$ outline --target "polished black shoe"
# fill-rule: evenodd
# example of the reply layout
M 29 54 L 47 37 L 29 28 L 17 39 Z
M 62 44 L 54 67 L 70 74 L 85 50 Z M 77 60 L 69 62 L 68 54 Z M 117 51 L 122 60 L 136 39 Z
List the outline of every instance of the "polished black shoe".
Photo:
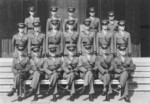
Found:
M 32 101 L 37 101 L 38 99 L 38 95 L 34 95 L 34 97 Z
M 51 101 L 56 102 L 57 101 L 56 94 L 54 94 L 52 99 L 51 100 Z
M 72 95 L 70 95 L 70 101 L 74 101 L 74 96 Z
M 89 101 L 91 101 L 91 103 L 94 99 L 93 100 L 93 95 L 91 94 L 89 94 Z
M 22 98 L 20 97 L 18 97 L 18 101 L 21 102 L 22 100 Z
M 106 94 L 106 96 L 104 100 L 102 101 L 110 101 L 110 97 L 109 94 Z
M 14 87 L 7 95 L 8 96 L 13 96 L 15 92 L 15 91 Z
M 124 97 L 124 100 L 127 102 L 131 102 L 129 96 L 125 96 L 127 97 Z

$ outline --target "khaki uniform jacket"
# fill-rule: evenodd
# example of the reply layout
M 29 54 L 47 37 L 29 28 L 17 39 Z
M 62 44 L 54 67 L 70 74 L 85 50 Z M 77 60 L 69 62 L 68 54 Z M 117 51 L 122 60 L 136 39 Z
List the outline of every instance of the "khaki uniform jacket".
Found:
M 102 45 L 107 45 L 108 46 L 107 53 L 114 53 L 114 49 L 113 51 L 114 46 L 112 45 L 114 45 L 113 34 L 111 32 L 107 31 L 106 34 L 106 36 L 103 31 L 102 31 L 98 33 L 96 39 L 96 52 L 101 55 L 102 55 L 101 48 Z

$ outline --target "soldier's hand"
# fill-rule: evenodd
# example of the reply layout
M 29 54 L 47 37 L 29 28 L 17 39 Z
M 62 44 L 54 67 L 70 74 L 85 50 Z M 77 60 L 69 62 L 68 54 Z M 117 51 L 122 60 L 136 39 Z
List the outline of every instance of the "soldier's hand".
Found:
M 118 55 L 115 53 L 112 55 L 115 57 Z
M 128 56 L 131 57 L 131 53 L 128 53 Z
M 16 65 L 16 70 L 22 70 L 22 66 L 19 64 Z

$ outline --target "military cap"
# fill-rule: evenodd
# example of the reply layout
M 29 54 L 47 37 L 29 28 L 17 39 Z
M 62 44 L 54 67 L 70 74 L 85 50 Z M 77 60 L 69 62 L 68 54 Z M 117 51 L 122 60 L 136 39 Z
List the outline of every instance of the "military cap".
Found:
M 49 9 L 53 12 L 57 12 L 58 10 L 58 8 L 56 7 L 52 7 Z
M 71 13 L 75 12 L 76 9 L 73 7 L 69 7 L 68 10 L 68 12 L 73 12 Z
M 17 26 L 18 24 L 18 28 L 25 28 L 27 26 L 23 23 L 18 23 Z
M 121 26 L 125 26 L 125 22 L 126 21 L 122 20 L 118 22 L 118 25 Z
M 89 50 L 90 48 L 91 50 L 91 44 L 84 44 L 85 49 Z
M 108 15 L 109 17 L 114 16 L 114 11 L 110 11 L 109 13 L 108 11 Z
M 89 19 L 85 19 L 83 23 L 85 26 L 90 26 L 91 22 L 91 20 Z
M 102 25 L 108 25 L 109 21 L 108 23 L 108 20 L 104 20 L 106 19 L 102 20 Z
M 89 12 L 93 12 L 91 13 L 95 12 L 95 8 L 94 7 L 90 7 L 92 8 L 89 8 Z
M 53 20 L 51 21 L 52 25 L 58 25 L 59 24 L 59 20 Z
M 40 26 L 40 22 L 34 22 L 33 25 L 35 27 L 39 27 Z
M 75 21 L 76 20 L 70 20 L 66 22 L 68 23 L 66 24 L 70 25 L 74 25 Z
M 28 11 L 34 12 L 35 11 L 35 7 L 34 6 L 30 6 L 28 9 L 30 10 Z

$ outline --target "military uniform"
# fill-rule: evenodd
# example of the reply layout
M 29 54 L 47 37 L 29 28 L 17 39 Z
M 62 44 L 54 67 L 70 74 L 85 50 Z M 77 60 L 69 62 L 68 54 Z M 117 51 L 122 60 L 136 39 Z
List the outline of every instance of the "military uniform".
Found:
M 46 40 L 46 54 L 47 54 L 51 55 L 48 53 L 52 53 L 49 51 L 49 47 L 54 46 L 56 47 L 57 45 L 57 53 L 58 51 L 61 55 L 63 52 L 63 35 L 61 31 L 57 30 L 52 30 L 48 35 L 47 33 Z M 59 21 L 57 20 L 53 20 L 52 23 L 52 25 L 57 26 Z M 55 31 L 57 32 L 54 32 Z
M 69 54 L 67 53 L 68 52 L 68 49 L 67 48 L 68 46 L 74 46 L 75 47 L 75 53 L 77 53 L 78 36 L 79 37 L 79 34 L 78 34 L 79 33 L 74 31 L 74 30 L 71 30 L 70 29 L 65 32 L 64 32 L 64 39 L 63 40 L 64 40 L 64 54 Z M 73 26 L 75 22 L 74 20 L 71 20 L 67 22 L 67 26 L 70 25 Z M 70 30 L 70 31 L 69 31 Z
M 30 17 L 25 18 L 24 24 L 25 22 L 26 26 L 26 30 L 25 30 L 27 34 L 32 34 L 34 32 L 34 28 L 33 23 L 36 22 L 40 22 L 40 18 L 35 16 L 33 17 L 30 16 Z M 29 7 L 29 11 L 31 12 L 35 12 L 35 8 L 32 6 L 33 7 Z
M 102 53 L 102 48 L 101 48 L 103 45 L 108 46 L 107 51 L 107 53 L 112 54 L 114 53 L 114 49 L 113 51 L 114 46 L 112 45 L 114 45 L 113 42 L 113 34 L 107 30 L 102 29 L 102 31 L 101 31 L 97 34 L 96 41 L 96 46 L 97 54 L 101 55 Z M 103 20 L 102 23 L 102 25 L 107 25 L 108 24 L 107 20 Z
M 108 28 L 109 31 L 115 33 L 116 32 L 118 28 L 117 29 L 118 25 L 118 21 L 113 19 L 114 20 L 109 20 L 111 19 L 107 20 L 109 21 Z M 114 11 L 110 11 L 108 14 L 109 18 L 112 18 L 112 17 L 115 18 Z
M 116 53 L 117 55 L 118 51 L 118 47 L 122 45 L 123 45 L 127 46 L 126 51 L 129 56 L 131 56 L 131 40 L 130 33 L 129 33 L 125 31 L 119 31 L 115 33 L 114 38 L 114 53 Z M 124 21 L 120 21 L 119 24 L 119 26 L 124 26 L 125 25 Z
M 11 90 L 8 94 L 8 96 L 12 96 L 17 88 L 18 92 L 18 101 L 21 101 L 22 100 L 21 96 L 22 98 L 22 87 L 23 89 L 22 84 L 23 84 L 22 82 L 27 79 L 28 79 L 29 75 L 29 57 L 27 55 L 27 49 L 26 51 L 27 43 L 27 38 L 25 34 L 24 33 L 22 37 L 21 38 L 19 34 L 20 34 L 19 32 L 18 34 L 14 35 L 13 38 L 13 45 L 15 46 L 15 50 L 13 56 L 12 69 L 13 74 L 14 72 L 14 82 L 12 92 Z M 26 24 L 20 23 L 18 24 L 19 28 L 23 28 L 26 26 L 24 25 Z
M 94 77 L 96 77 L 95 70 L 97 69 L 95 65 L 96 56 L 95 55 L 87 54 L 89 53 L 85 53 L 83 54 L 79 57 L 79 61 L 78 68 L 80 74 L 80 78 L 84 79 L 84 83 L 83 88 L 81 92 L 84 92 L 85 88 L 89 85 L 89 100 L 92 101 L 93 101 L 93 99 L 92 95 L 95 93 L 94 88 Z
M 57 45 L 50 45 L 49 47 L 49 51 L 51 54 L 51 55 L 47 57 L 44 63 L 44 69 L 43 67 L 45 74 L 46 72 L 46 80 L 47 78 L 50 82 L 49 88 L 47 92 L 48 95 L 51 89 L 53 89 L 53 97 L 52 101 L 56 102 L 55 101 L 57 100 L 56 95 L 58 92 L 57 86 L 57 82 L 59 78 L 62 78 L 62 67 L 61 69 L 62 62 L 62 58 L 58 55 L 60 55 L 60 51 L 58 49 Z
M 50 21 L 54 20 L 58 20 L 59 22 L 59 23 L 57 27 L 59 31 L 61 28 L 61 21 L 62 21 L 60 17 L 56 16 L 51 16 L 51 17 L 47 19 L 46 28 L 46 33 L 47 35 L 49 31 L 50 32 L 52 29 L 52 22 Z M 58 8 L 57 7 L 53 7 L 49 10 L 51 10 L 51 12 L 57 12 L 58 10 Z
M 125 45 L 123 46 L 119 46 L 119 53 L 118 53 L 116 58 L 114 60 L 114 68 L 115 66 L 114 73 L 115 71 L 114 78 L 115 78 L 119 79 L 120 83 L 120 87 L 118 86 L 117 90 L 121 90 L 122 91 L 122 95 L 120 99 L 119 100 L 123 99 L 124 97 L 125 101 L 129 102 L 127 101 L 129 101 L 128 90 L 128 81 L 130 74 L 131 76 L 131 71 L 132 73 L 135 69 L 135 66 L 131 57 L 127 57 L 129 56 L 127 55 L 125 49 L 126 51 L 126 47 Z
M 112 92 L 111 85 L 111 77 L 112 79 L 111 75 L 113 74 L 113 68 L 114 70 L 113 64 L 114 66 L 113 61 L 113 55 L 108 53 L 104 53 L 101 55 L 97 56 L 96 63 L 97 68 L 98 66 L 98 70 L 99 74 L 98 72 L 98 78 L 102 80 L 103 82 L 104 89 L 103 90 L 103 95 L 106 95 L 106 99 L 104 99 L 109 101 L 110 99 L 109 98 L 109 94 L 113 93 Z
M 86 53 L 87 50 L 90 51 L 91 53 L 94 52 L 92 53 L 96 52 L 95 42 L 95 38 L 96 34 L 95 36 L 96 33 L 88 30 L 87 31 L 83 30 L 85 31 L 81 31 L 79 36 L 78 47 L 78 51 L 80 54 L 85 52 L 86 54 L 87 52 Z M 90 26 L 90 21 L 89 20 L 85 20 L 84 24 Z
M 91 16 L 87 19 L 90 19 L 91 23 L 90 26 L 90 30 L 95 32 L 99 32 L 101 29 L 100 25 L 101 27 L 100 19 L 95 17 L 95 15 L 93 16 Z M 95 8 L 93 7 L 92 6 L 89 10 L 90 13 L 95 13 Z
M 44 56 L 45 52 L 45 34 L 44 34 L 40 32 L 35 32 L 34 30 L 34 33 L 30 35 L 29 36 L 28 52 L 29 56 L 30 55 L 33 53 L 31 52 L 36 53 L 37 53 L 43 56 Z M 35 22 L 34 25 L 34 27 L 39 27 L 40 25 L 40 23 L 39 22 Z
M 71 20 L 74 20 L 75 22 L 73 26 L 74 28 L 73 29 L 74 31 L 78 31 L 79 30 L 78 27 L 78 18 L 77 18 L 73 16 L 69 16 L 68 18 L 64 19 L 63 24 L 63 32 L 66 32 L 68 28 L 67 26 L 67 22 Z M 75 12 L 75 8 L 70 7 L 69 9 L 68 7 L 68 12 L 70 13 L 74 13 Z
M 45 76 L 43 72 L 44 58 L 41 57 L 41 54 L 34 52 L 33 51 L 31 56 L 30 63 L 30 72 L 29 70 L 30 74 L 30 78 L 28 79 L 32 80 L 30 86 L 31 88 L 29 93 L 28 96 L 30 96 L 34 94 L 34 98 L 33 101 L 37 101 L 38 99 L 38 95 L 36 94 L 39 94 L 39 87 L 38 87 L 40 83 L 39 83 L 43 78 L 44 80 Z

